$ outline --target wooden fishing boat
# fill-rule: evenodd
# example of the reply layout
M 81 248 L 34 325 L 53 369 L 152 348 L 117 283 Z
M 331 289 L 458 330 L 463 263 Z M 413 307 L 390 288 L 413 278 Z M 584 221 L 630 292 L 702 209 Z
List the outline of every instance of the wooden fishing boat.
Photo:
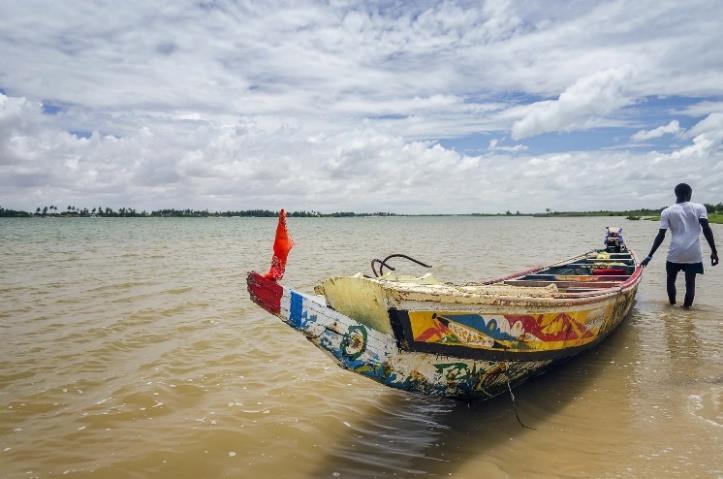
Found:
M 627 250 L 618 231 L 608 234 L 604 248 L 592 250 L 559 263 L 476 284 L 456 285 L 440 282 L 428 275 L 418 278 L 402 276 L 391 272 L 377 276 L 357 275 L 330 278 L 316 287 L 314 295 L 302 293 L 279 284 L 291 244 L 283 218 L 279 220 L 272 271 L 265 275 L 250 271 L 247 278 L 248 290 L 253 301 L 301 333 L 342 367 L 394 388 L 431 395 L 464 398 L 489 398 L 504 392 L 555 363 L 564 360 L 600 343 L 621 323 L 631 308 L 643 271 L 635 254 Z M 380 265 L 377 275 L 387 263 L 377 260 Z

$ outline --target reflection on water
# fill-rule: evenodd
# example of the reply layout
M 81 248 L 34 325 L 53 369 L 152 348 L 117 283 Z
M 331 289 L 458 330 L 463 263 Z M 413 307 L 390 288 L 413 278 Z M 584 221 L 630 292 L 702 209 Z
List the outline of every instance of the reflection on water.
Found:
M 650 265 L 630 316 L 617 332 L 597 348 L 521 386 L 515 393 L 521 418 L 532 430 L 518 425 L 508 396 L 485 402 L 438 401 L 394 391 L 339 369 L 300 336 L 247 301 L 244 283 L 245 270 L 267 267 L 275 223 L 269 219 L 32 219 L 0 222 L 0 477 L 46 477 L 64 474 L 87 477 L 466 477 L 709 477 L 723 474 L 721 393 L 722 273 L 711 267 L 700 282 L 694 311 L 667 307 L 662 258 Z M 396 252 L 410 253 L 435 265 L 434 275 L 452 281 L 478 280 L 563 258 L 598 243 L 610 218 L 543 219 L 509 218 L 361 218 L 353 219 L 290 219 L 290 227 L 297 243 L 285 281 L 308 291 L 326 275 L 367 270 L 369 258 Z M 646 250 L 658 225 L 615 219 L 625 225 L 627 242 L 636 249 Z

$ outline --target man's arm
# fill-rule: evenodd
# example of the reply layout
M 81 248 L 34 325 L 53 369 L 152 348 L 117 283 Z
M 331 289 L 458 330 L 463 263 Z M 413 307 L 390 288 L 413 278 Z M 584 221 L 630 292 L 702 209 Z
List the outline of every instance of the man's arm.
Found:
M 711 251 L 711 265 L 714 266 L 718 264 L 719 260 L 715 244 L 713 233 L 710 227 L 709 222 L 707 218 L 700 218 L 699 221 L 701 225 L 703 233 L 710 247 Z
M 652 259 L 654 254 L 663 242 L 666 234 L 666 229 L 660 228 L 658 233 L 654 240 L 653 244 L 650 251 L 648 255 L 641 263 L 642 266 L 647 266 Z

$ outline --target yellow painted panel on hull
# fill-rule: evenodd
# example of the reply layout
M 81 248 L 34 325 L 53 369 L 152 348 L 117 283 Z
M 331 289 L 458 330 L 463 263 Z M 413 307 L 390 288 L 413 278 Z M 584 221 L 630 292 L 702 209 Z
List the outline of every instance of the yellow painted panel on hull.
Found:
M 352 275 L 351 277 L 336 277 L 327 280 L 315 288 L 316 293 L 325 296 L 329 306 L 335 310 L 363 324 L 383 333 L 392 333 L 383 289 L 377 282 L 370 281 Z
M 616 312 L 613 300 L 606 305 L 599 305 L 591 309 L 572 311 L 549 312 L 537 314 L 492 314 L 456 311 L 441 312 L 429 311 L 409 311 L 409 316 L 412 338 L 416 342 L 503 351 L 547 351 L 582 346 L 592 342 L 616 320 Z

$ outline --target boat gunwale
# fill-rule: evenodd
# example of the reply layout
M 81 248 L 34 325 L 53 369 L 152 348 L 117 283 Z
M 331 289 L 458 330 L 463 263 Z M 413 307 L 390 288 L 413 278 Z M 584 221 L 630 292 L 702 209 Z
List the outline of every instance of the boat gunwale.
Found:
M 588 343 L 551 350 L 529 351 L 512 351 L 479 349 L 469 350 L 455 346 L 444 346 L 415 342 L 413 350 L 409 345 L 402 348 L 399 342 L 399 334 L 394 326 L 390 333 L 400 350 L 409 353 L 447 356 L 466 360 L 527 362 L 534 361 L 553 361 L 576 355 L 599 344 L 618 327 L 611 327 L 592 341 Z M 282 285 L 271 280 L 265 279 L 259 272 L 249 271 L 247 280 L 252 301 L 297 330 L 303 330 L 290 322 L 291 317 L 289 307 L 281 307 L 277 310 L 270 310 L 262 299 L 254 295 L 251 289 L 251 281 L 275 285 L 280 288 L 280 296 L 291 295 L 297 295 L 314 304 L 321 310 L 327 311 L 350 322 L 357 323 L 357 320 L 329 306 L 324 297 L 305 293 Z M 391 324 L 398 323 L 402 315 L 406 316 L 411 311 L 416 310 L 406 305 L 399 305 L 399 307 L 392 307 L 387 310 Z M 581 298 L 576 301 L 563 302 L 559 300 L 548 304 L 535 306 L 566 306 L 597 302 L 609 298 L 601 296 L 591 298 Z M 440 308 L 448 308 L 451 303 L 439 303 Z M 335 334 L 343 334 L 334 327 Z M 625 315 L 617 321 L 616 325 L 624 319 Z M 409 331 L 401 336 L 410 336 Z M 544 298 L 553 301 L 557 298 Z M 471 304 L 466 306 L 476 306 Z
M 447 308 L 453 307 L 459 310 L 471 310 L 481 306 L 509 307 L 516 305 L 524 305 L 528 308 L 539 308 L 574 307 L 601 302 L 624 293 L 637 287 L 642 278 L 643 267 L 639 264 L 637 255 L 630 249 L 631 255 L 635 263 L 636 267 L 627 280 L 615 286 L 572 293 L 560 291 L 548 297 L 510 296 L 498 295 L 480 296 L 473 302 L 453 302 L 439 301 L 433 302 L 422 299 L 404 298 L 396 298 L 394 307 L 400 307 L 404 305 L 403 309 L 411 310 L 420 309 L 423 304 L 425 309 L 436 304 L 432 309 Z M 475 284 L 482 285 L 491 285 L 553 267 L 568 264 L 576 259 L 588 255 L 591 251 L 549 265 L 535 267 L 531 269 Z M 512 286 L 512 288 L 528 288 L 524 286 Z M 279 283 L 275 283 L 284 288 L 288 288 Z M 458 288 L 462 285 L 450 285 Z M 583 281 L 580 287 L 584 287 Z

